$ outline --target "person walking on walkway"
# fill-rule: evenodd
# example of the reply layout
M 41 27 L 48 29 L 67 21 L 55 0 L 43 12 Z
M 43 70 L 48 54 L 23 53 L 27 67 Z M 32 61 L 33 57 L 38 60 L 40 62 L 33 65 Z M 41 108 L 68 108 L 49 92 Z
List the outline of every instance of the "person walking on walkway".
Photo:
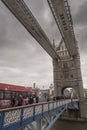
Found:
M 18 106 L 22 106 L 23 104 L 23 99 L 22 95 L 19 95 L 18 104 Z

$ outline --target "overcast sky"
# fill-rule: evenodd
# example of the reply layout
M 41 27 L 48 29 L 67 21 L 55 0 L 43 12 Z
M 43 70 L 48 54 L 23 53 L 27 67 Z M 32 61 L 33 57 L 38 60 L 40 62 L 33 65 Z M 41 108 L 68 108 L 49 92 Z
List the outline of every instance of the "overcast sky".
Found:
M 33 83 L 36 83 L 36 86 L 41 87 L 49 87 L 53 82 L 53 71 L 52 60 L 51 58 L 36 41 L 26 30 L 7 8 L 3 4 L 0 0 L 0 82 L 14 84 L 30 86 L 33 86 Z M 70 5 L 71 9 L 72 18 L 73 18 L 74 27 L 76 38 L 78 42 L 78 45 L 80 49 L 81 62 L 82 72 L 83 78 L 84 88 L 87 88 L 87 61 L 86 63 L 87 57 L 87 53 L 86 55 L 87 49 L 87 42 L 86 44 L 87 38 L 87 0 L 69 0 Z M 61 37 L 54 20 L 46 0 L 25 0 L 26 3 L 32 12 L 49 38 L 52 43 L 53 38 L 54 39 L 55 39 L 56 44 L 59 44 Z

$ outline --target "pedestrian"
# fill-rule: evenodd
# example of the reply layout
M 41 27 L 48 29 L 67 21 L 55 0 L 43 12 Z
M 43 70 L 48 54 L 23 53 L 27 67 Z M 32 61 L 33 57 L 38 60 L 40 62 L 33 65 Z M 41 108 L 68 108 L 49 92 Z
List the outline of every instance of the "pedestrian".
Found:
M 49 95 L 47 98 L 47 103 L 49 100 Z
M 36 103 L 36 97 L 34 96 L 33 98 L 33 102 Z
M 14 107 L 18 105 L 18 100 L 16 96 L 12 98 L 12 107 Z
M 39 99 L 37 95 L 36 97 L 36 103 L 40 102 L 39 101 Z
M 23 105 L 23 99 L 22 95 L 19 95 L 18 103 L 18 107 L 19 106 Z
M 15 97 L 13 97 L 12 100 L 12 107 L 16 106 L 15 105 Z
M 32 95 L 29 99 L 29 104 L 31 104 L 35 101 L 33 101 L 33 98 Z
M 56 97 L 53 97 L 53 101 L 57 100 L 56 99 Z

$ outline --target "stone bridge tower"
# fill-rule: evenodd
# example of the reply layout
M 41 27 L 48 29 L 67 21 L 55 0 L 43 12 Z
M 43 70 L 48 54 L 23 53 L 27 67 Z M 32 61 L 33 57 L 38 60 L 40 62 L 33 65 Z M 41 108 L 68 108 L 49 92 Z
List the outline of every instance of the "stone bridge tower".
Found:
M 63 41 L 62 39 L 61 42 L 60 41 L 58 48 L 57 46 L 56 48 L 54 43 L 54 47 L 58 54 L 61 58 L 61 60 L 57 59 L 58 60 L 54 59 L 53 60 L 53 72 L 54 76 L 53 74 L 54 80 L 54 92 L 55 96 L 61 96 L 63 94 L 63 90 L 66 88 L 73 88 L 76 92 L 78 96 L 79 99 L 80 115 L 82 118 L 87 118 L 87 102 L 85 98 L 84 97 L 83 85 L 81 72 L 80 59 L 79 51 L 78 50 L 78 55 L 77 55 L 74 57 L 73 58 L 69 56 L 68 50 L 67 50 Z
M 81 100 L 83 103 L 84 98 L 83 85 L 81 72 L 80 61 L 80 57 L 79 52 L 78 50 L 78 55 L 72 58 L 73 57 L 70 57 L 68 52 L 62 39 L 58 47 L 56 47 L 54 46 L 56 51 L 57 51 L 58 54 L 61 58 L 61 60 L 57 59 L 59 60 L 53 59 L 53 66 L 54 82 L 54 92 L 55 96 L 61 96 L 64 89 L 67 88 L 73 88 L 76 92 L 78 94 L 78 98 L 79 98 L 81 104 Z M 84 111 L 83 108 L 84 105 L 81 105 L 80 109 L 83 109 L 81 110 Z M 83 114 L 83 111 L 82 113 L 83 116 L 84 114 L 85 116 L 85 113 Z
M 54 77 L 54 86 L 55 96 L 59 96 L 62 95 L 63 90 L 66 88 L 70 88 L 70 87 L 74 89 L 75 89 L 76 93 L 77 91 L 78 97 L 79 98 L 83 98 L 84 94 L 83 96 L 83 86 L 81 72 L 80 63 L 80 59 L 79 52 L 77 56 L 72 58 L 73 57 L 70 57 L 68 52 L 62 39 L 58 47 L 56 48 L 55 48 L 58 54 L 61 58 L 61 60 L 58 59 L 58 60 L 53 59 L 53 63 Z

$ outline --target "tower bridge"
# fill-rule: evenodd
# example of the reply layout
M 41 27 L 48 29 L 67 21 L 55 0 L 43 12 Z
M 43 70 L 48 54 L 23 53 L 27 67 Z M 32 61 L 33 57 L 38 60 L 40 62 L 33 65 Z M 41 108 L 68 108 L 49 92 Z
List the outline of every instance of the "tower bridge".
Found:
M 53 46 L 43 30 L 34 16 L 28 7 L 23 0 L 1 0 L 6 6 L 23 25 L 26 29 L 37 41 L 46 51 L 52 58 L 53 64 L 54 85 L 54 93 L 56 97 L 62 95 L 62 91 L 66 88 L 71 87 L 77 92 L 79 100 L 79 104 L 80 118 L 83 119 L 83 118 L 87 119 L 87 114 L 86 110 L 87 106 L 87 102 L 84 97 L 83 86 L 81 71 L 80 62 L 80 54 L 78 49 L 74 32 L 72 19 L 70 9 L 68 2 L 68 0 L 47 0 L 50 8 L 54 17 L 56 23 L 61 34 L 62 38 L 62 39 L 60 42 L 58 47 Z M 48 102 L 46 105 L 47 106 L 46 111 L 43 103 L 42 105 L 41 103 L 39 108 L 37 103 L 36 108 L 37 106 L 40 111 L 40 113 L 35 115 L 30 118 L 30 117 L 26 120 L 24 125 L 21 123 L 24 123 L 23 116 L 23 112 L 27 113 L 25 112 L 26 111 L 21 109 L 23 108 L 15 108 L 15 110 L 17 109 L 22 112 L 20 112 L 20 116 L 22 115 L 21 120 L 20 122 L 19 119 L 21 117 L 18 117 L 18 122 L 15 122 L 15 120 L 12 124 L 16 124 L 15 128 L 16 129 L 20 127 L 16 127 L 17 125 L 21 127 L 27 125 L 27 123 L 32 122 L 36 120 L 36 117 L 39 121 L 38 124 L 38 130 L 41 130 L 41 123 L 38 117 L 40 116 L 40 119 L 42 119 L 45 113 L 48 113 L 50 107 Z M 7 124 L 9 121 L 7 118 L 7 116 L 11 116 L 8 114 L 8 111 L 13 111 L 14 114 L 14 112 L 12 109 L 9 109 L 5 110 L 1 110 L 0 121 L 0 126 L 1 130 L 9 130 L 11 129 L 11 123 L 9 128 Z M 61 111 L 61 115 L 65 109 L 66 103 L 61 105 L 61 109 L 60 110 L 58 106 L 57 108 L 57 103 L 55 103 L 56 109 L 54 106 L 51 112 L 50 110 L 51 115 L 53 113 L 54 117 L 53 120 L 50 124 L 50 121 L 47 117 L 46 119 L 49 125 L 47 129 L 44 130 L 49 130 L 52 125 L 57 118 L 58 120 L 59 114 L 60 116 L 59 112 Z M 34 126 L 31 123 L 30 125 L 33 130 L 35 130 Z M 57 113 L 53 112 L 55 108 L 56 112 Z M 34 113 L 36 109 L 34 106 Z M 67 104 L 71 103 L 70 100 Z M 27 106 L 23 107 L 26 108 L 26 107 Z

